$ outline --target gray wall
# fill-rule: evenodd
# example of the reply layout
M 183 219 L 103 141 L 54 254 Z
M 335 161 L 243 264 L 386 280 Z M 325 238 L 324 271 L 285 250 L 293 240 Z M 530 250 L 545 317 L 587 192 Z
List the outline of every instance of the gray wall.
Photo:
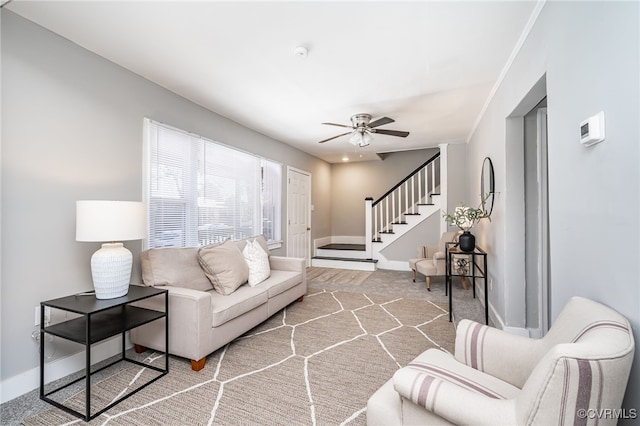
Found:
M 492 222 L 485 221 L 475 230 L 490 254 L 493 288 L 489 296 L 496 313 L 507 326 L 522 327 L 524 320 L 525 292 L 513 269 L 522 269 L 524 259 L 517 244 L 523 238 L 509 221 L 520 216 L 523 194 L 508 189 L 522 171 L 508 161 L 512 152 L 518 150 L 517 121 L 507 120 L 530 91 L 545 75 L 548 98 L 548 137 L 551 315 L 552 322 L 571 296 L 580 295 L 609 305 L 627 317 L 632 324 L 636 341 L 640 341 L 640 289 L 639 200 L 640 196 L 639 155 L 639 65 L 640 61 L 639 2 L 547 2 L 528 37 L 483 117 L 469 144 L 470 187 L 479 186 L 480 167 L 484 156 L 490 156 L 494 162 L 497 194 Z M 587 148 L 579 144 L 579 122 L 602 110 L 606 113 L 606 138 L 603 143 Z M 637 408 L 640 400 L 640 351 L 636 351 L 635 361 L 625 400 L 626 408 Z
M 462 204 L 477 207 L 481 200 L 479 183 L 477 186 L 469 187 L 469 166 L 467 156 L 467 144 L 449 144 L 447 148 L 448 153 L 447 182 L 447 204 L 446 211 L 450 212 L 454 211 L 456 207 Z M 457 226 L 456 228 L 450 228 L 450 230 L 458 230 Z M 479 173 L 478 175 L 478 183 L 479 181 Z M 439 236 L 437 242 L 439 242 Z
M 438 148 L 419 150 L 397 152 L 386 155 L 383 161 L 371 161 L 348 163 L 338 163 L 332 165 L 332 192 L 331 196 L 332 204 L 332 236 L 365 236 L 364 213 L 365 197 L 372 197 L 375 201 L 406 176 L 438 152 Z
M 387 259 L 391 261 L 399 261 L 408 262 L 409 259 L 416 257 L 418 253 L 417 248 L 420 246 L 437 246 L 441 236 L 440 228 L 441 216 L 438 211 L 405 234 L 393 242 L 380 252 Z
M 3 9 L 2 14 L 2 182 L 1 348 L 1 376 L 3 380 L 38 366 L 38 349 L 31 338 L 34 321 L 34 308 L 41 301 L 91 289 L 90 257 L 100 244 L 75 242 L 75 201 L 81 199 L 142 200 L 142 138 L 143 118 L 148 117 L 264 156 L 312 173 L 313 215 L 313 238 L 328 236 L 331 229 L 330 164 L 250 130 L 198 106 Z M 136 266 L 142 242 L 130 242 L 125 244 L 133 253 Z M 54 359 L 79 349 L 60 347 Z M 132 282 L 140 282 L 140 272 L 137 265 L 133 272 Z M 287 209 L 283 199 L 283 213 Z

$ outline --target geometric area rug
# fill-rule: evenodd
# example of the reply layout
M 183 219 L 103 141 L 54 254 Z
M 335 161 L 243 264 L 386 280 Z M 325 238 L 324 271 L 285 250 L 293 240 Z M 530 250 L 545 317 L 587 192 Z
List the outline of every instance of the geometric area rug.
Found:
M 366 425 L 366 403 L 369 397 L 392 376 L 395 371 L 430 347 L 453 353 L 455 331 L 446 309 L 430 301 L 309 288 L 302 302 L 292 304 L 252 330 L 210 355 L 203 370 L 194 373 L 187 359 L 170 357 L 169 374 L 92 420 L 92 425 Z M 144 383 L 152 370 L 132 364 L 92 385 L 92 402 L 106 405 L 124 391 L 136 387 L 136 382 Z M 52 408 L 23 421 L 25 425 L 85 424 L 84 422 L 56 408 Z M 84 410 L 84 394 L 81 390 L 64 403 Z M 165 359 L 148 352 L 141 355 L 144 362 L 162 364 Z

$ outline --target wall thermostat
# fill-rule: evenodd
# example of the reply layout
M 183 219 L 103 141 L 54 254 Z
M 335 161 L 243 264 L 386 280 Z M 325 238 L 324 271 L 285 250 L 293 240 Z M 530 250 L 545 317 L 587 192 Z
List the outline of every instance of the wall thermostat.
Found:
M 601 142 L 605 139 L 605 127 L 604 112 L 602 111 L 597 114 L 580 123 L 580 141 L 582 145 L 589 146 Z

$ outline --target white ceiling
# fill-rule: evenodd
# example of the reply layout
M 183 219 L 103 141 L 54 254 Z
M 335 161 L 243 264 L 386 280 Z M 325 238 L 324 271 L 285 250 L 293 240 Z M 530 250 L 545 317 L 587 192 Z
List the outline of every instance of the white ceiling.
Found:
M 467 140 L 492 90 L 532 15 L 537 1 L 308 2 L 130 1 L 39 1 L 13 0 L 6 8 L 198 104 L 250 128 L 331 162 L 339 162 L 345 154 L 352 160 L 377 159 L 376 153 L 432 147 L 444 142 L 459 143 Z M 343 128 L 321 125 L 325 122 L 349 124 L 351 115 L 368 112 L 375 119 L 386 115 L 397 121 L 379 128 L 410 131 L 408 138 L 377 135 L 369 147 L 357 148 L 348 143 L 348 135 L 323 144 L 317 142 L 343 132 Z M 306 59 L 295 55 L 294 50 L 299 44 L 309 49 Z

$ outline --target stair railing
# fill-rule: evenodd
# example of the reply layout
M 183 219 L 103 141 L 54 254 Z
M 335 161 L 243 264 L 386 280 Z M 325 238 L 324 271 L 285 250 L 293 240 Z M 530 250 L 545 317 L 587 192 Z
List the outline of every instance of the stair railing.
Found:
M 418 204 L 431 204 L 431 196 L 440 192 L 440 153 L 437 153 L 390 189 L 381 197 L 375 201 L 370 197 L 365 199 L 366 240 L 368 253 L 372 242 L 381 241 L 381 234 L 393 233 L 393 224 L 406 223 L 406 216 L 418 214 Z

